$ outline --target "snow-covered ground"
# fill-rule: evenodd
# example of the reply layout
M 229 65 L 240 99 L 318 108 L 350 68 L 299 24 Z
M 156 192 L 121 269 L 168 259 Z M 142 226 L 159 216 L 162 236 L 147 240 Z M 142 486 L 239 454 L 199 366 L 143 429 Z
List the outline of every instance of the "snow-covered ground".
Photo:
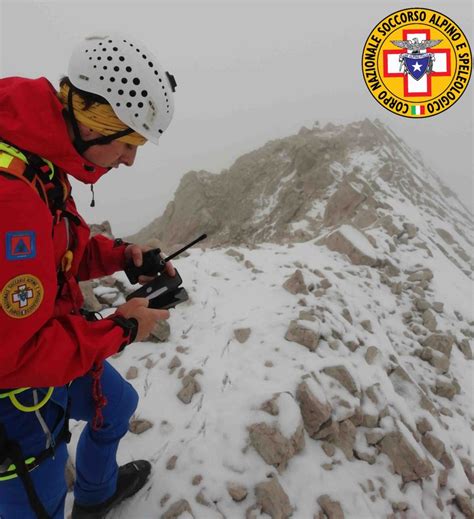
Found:
M 254 249 L 236 248 L 245 260 L 226 254 L 226 249 L 193 249 L 188 256 L 175 261 L 191 300 L 171 311 L 169 341 L 162 343 L 140 343 L 131 345 L 119 356 L 109 360 L 124 377 L 131 365 L 138 368 L 138 377 L 131 382 L 141 396 L 136 418 L 150 420 L 154 426 L 142 434 L 128 434 L 121 443 L 118 456 L 120 464 L 140 457 L 153 461 L 153 475 L 144 489 L 109 515 L 115 518 L 158 519 L 178 500 L 187 499 L 195 519 L 241 519 L 256 501 L 254 487 L 276 474 L 293 508 L 293 519 L 313 519 L 320 509 L 316 499 L 325 494 L 339 502 L 347 519 L 385 518 L 394 513 L 394 503 L 407 503 L 408 509 L 392 517 L 426 518 L 462 517 L 455 505 L 446 506 L 452 494 L 462 494 L 470 486 L 458 457 L 470 458 L 472 437 L 472 365 L 454 345 L 449 372 L 443 375 L 413 353 L 421 345 L 404 323 L 403 313 L 413 312 L 413 321 L 422 323 L 413 310 L 413 294 L 407 289 L 397 296 L 381 279 L 380 269 L 353 265 L 342 255 L 310 241 L 289 247 L 265 243 Z M 295 399 L 298 386 L 305 375 L 321 401 L 330 403 L 335 421 L 347 420 L 359 408 L 365 415 L 378 417 L 372 427 L 357 426 L 354 449 L 373 456 L 371 463 L 355 458 L 349 461 L 339 447 L 331 457 L 322 447 L 324 442 L 305 436 L 302 450 L 289 459 L 288 466 L 280 471 L 266 463 L 249 441 L 249 425 L 260 423 L 275 425 L 288 439 L 301 421 L 301 412 Z M 434 276 L 425 299 L 445 303 L 443 312 L 437 315 L 437 329 L 463 339 L 462 328 L 472 328 L 472 283 L 439 252 L 432 258 L 407 250 L 392 261 L 401 271 L 398 281 L 406 283 L 407 271 L 414 271 L 422 265 L 430 268 Z M 416 452 L 435 466 L 433 476 L 403 484 L 401 476 L 393 473 L 389 457 L 366 443 L 366 432 L 386 433 L 401 430 Z M 446 485 L 438 491 L 438 474 L 445 468 L 416 441 L 417 421 L 425 417 L 454 460 Z M 315 351 L 285 338 L 291 320 L 321 336 Z M 449 401 L 428 390 L 439 379 L 456 378 L 462 390 Z M 194 378 L 201 388 L 187 405 L 177 398 L 183 379 L 192 370 L 199 370 Z M 345 366 L 355 385 L 353 393 L 321 370 L 333 366 Z M 308 294 L 291 294 L 281 285 L 300 268 Z M 243 501 L 235 502 L 226 490 L 229 482 L 243 485 L 249 493 Z M 281 411 L 275 417 L 259 408 L 277 393 L 285 394 L 277 400 Z M 369 387 L 376 387 L 387 409 L 383 414 L 365 394 Z M 391 374 L 396 366 L 404 369 L 412 382 L 397 387 Z M 420 406 L 420 392 L 426 393 L 438 413 L 436 417 Z M 236 339 L 235 329 L 250 328 L 249 338 L 242 343 Z M 72 459 L 81 425 L 76 423 L 70 450 Z M 378 352 L 369 365 L 367 350 L 375 346 Z M 248 517 L 267 518 L 271 516 L 255 509 Z M 168 365 L 176 355 L 181 365 L 171 370 Z M 173 470 L 166 467 L 173 455 L 177 457 Z M 435 502 L 439 495 L 444 504 L 442 511 Z M 178 517 L 185 519 L 192 517 L 187 511 Z M 342 314 L 349 311 L 352 323 Z M 69 494 L 67 504 L 70 511 L 72 498 Z M 454 312 L 464 316 L 460 322 Z

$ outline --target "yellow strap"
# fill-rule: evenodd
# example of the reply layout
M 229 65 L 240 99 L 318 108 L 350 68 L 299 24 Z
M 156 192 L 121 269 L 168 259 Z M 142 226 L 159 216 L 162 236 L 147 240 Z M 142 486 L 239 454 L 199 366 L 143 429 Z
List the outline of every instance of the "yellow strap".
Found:
M 43 400 L 37 404 L 32 406 L 26 406 L 22 404 L 17 400 L 16 395 L 19 391 L 15 390 L 10 392 L 8 395 L 14 407 L 23 412 L 33 412 L 40 409 L 48 402 L 51 397 L 55 387 L 49 387 L 47 392 Z
M 64 272 L 68 272 L 70 269 L 72 265 L 73 259 L 73 253 L 71 250 L 67 250 L 63 256 L 61 262 L 61 270 Z
M 3 168 L 8 168 L 13 160 L 15 158 L 9 154 L 2 152 L 0 152 L 0 167 Z
M 13 479 L 19 476 L 18 475 L 17 473 L 6 476 L 0 476 L 0 481 L 5 481 Z M 25 460 L 25 465 L 29 465 L 33 463 L 36 459 L 35 457 L 31 457 Z M 10 472 L 14 470 L 16 470 L 16 466 L 13 464 L 11 464 L 6 471 L 6 472 Z
M 0 154 L 0 167 L 8 167 L 11 162 L 11 159 L 7 164 L 3 164 L 2 160 L 6 161 L 6 159 L 2 159 L 2 156 L 5 157 L 5 154 L 12 156 L 21 160 L 28 165 L 27 157 L 20 151 L 14 147 L 3 142 L 0 142 L 0 151 L 5 152 Z M 49 166 L 50 170 L 49 179 L 52 179 L 54 175 L 54 166 L 51 161 L 50 161 L 42 157 L 40 158 Z
M 24 387 L 26 388 L 18 388 L 5 393 L 1 393 L 0 395 L 0 399 L 10 397 L 11 394 L 18 394 L 32 388 L 28 387 Z

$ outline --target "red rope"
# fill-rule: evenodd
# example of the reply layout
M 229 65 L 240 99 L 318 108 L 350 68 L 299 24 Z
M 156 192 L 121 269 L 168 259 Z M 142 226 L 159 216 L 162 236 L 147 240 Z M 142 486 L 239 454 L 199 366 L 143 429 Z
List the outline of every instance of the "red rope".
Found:
M 100 379 L 102 375 L 104 369 L 103 362 L 95 365 L 90 371 L 93 380 L 92 389 L 92 395 L 95 405 L 95 415 L 92 421 L 92 428 L 96 431 L 100 429 L 103 425 L 104 420 L 102 410 L 107 404 L 107 398 L 103 395 L 102 390 Z

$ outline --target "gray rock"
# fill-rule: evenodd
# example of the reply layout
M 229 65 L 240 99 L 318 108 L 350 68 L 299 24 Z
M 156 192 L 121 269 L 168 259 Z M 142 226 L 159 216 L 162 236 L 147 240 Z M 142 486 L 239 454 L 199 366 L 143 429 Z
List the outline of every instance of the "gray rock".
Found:
M 457 506 L 459 509 L 467 519 L 473 519 L 474 515 L 471 499 L 467 496 L 459 494 L 456 494 L 455 499 L 454 501 Z
M 249 426 L 249 433 L 250 443 L 264 460 L 267 464 L 275 466 L 281 473 L 286 467 L 288 462 L 292 457 L 303 449 L 304 445 L 304 432 L 303 423 L 299 426 L 294 434 L 291 438 L 286 438 L 275 426 L 271 426 L 265 423 L 258 423 Z
M 161 519 L 179 519 L 180 516 L 186 512 L 194 518 L 195 517 L 189 504 L 187 500 L 181 499 L 171 505 L 165 513 L 161 515 Z
M 416 225 L 408 223 L 403 223 L 403 227 L 406 232 L 409 239 L 411 239 L 415 237 L 417 232 L 417 228 Z
M 459 341 L 456 341 L 456 344 L 459 350 L 463 353 L 464 357 L 468 360 L 472 360 L 473 358 L 472 350 L 468 339 L 463 339 Z
M 427 300 L 423 299 L 416 299 L 415 301 L 415 305 L 417 310 L 423 312 L 431 308 L 431 306 L 429 302 Z
M 313 310 L 307 311 L 309 310 L 301 310 L 299 313 L 298 320 L 305 320 L 309 321 L 314 322 L 316 321 L 316 317 Z
M 300 324 L 296 321 L 291 321 L 288 329 L 284 338 L 289 341 L 295 342 L 307 348 L 311 351 L 315 351 L 319 344 L 320 337 L 317 333 L 310 329 Z
M 143 419 L 131 419 L 129 425 L 129 431 L 134 434 L 138 435 L 143 433 L 153 427 L 154 424 L 151 421 Z
M 332 285 L 329 281 L 329 280 L 325 278 L 326 279 L 321 280 L 320 285 L 322 289 L 328 289 L 332 287 Z
M 166 465 L 166 469 L 169 470 L 173 470 L 175 469 L 178 457 L 179 456 L 174 455 L 167 461 Z
M 88 311 L 95 312 L 102 310 L 103 306 L 98 300 L 94 293 L 93 288 L 93 281 L 85 281 L 79 283 L 80 288 L 82 292 L 84 299 L 83 308 Z
M 424 268 L 426 269 L 422 269 L 412 272 L 408 277 L 408 281 L 413 282 L 432 281 L 430 280 L 434 277 L 432 271 L 428 268 Z
M 289 498 L 281 486 L 277 478 L 273 477 L 268 481 L 263 482 L 256 485 L 255 491 L 257 502 L 263 512 L 269 515 L 273 519 L 287 519 L 293 514 L 293 509 L 290 504 Z
M 189 374 L 182 378 L 182 383 L 183 387 L 182 388 L 177 395 L 177 396 L 183 403 L 188 404 L 190 403 L 192 399 L 195 394 L 201 391 L 201 387 L 199 383 L 195 379 L 193 375 Z
M 422 444 L 438 462 L 445 451 L 445 447 L 444 443 L 431 433 L 428 432 L 422 436 Z
M 370 365 L 372 365 L 380 354 L 380 352 L 378 348 L 374 346 L 369 346 L 365 354 L 365 358 L 366 362 Z
M 244 255 L 234 249 L 228 249 L 225 253 L 225 254 L 235 258 L 238 261 L 244 261 L 245 258 Z
M 308 385 L 303 381 L 298 387 L 296 396 L 299 403 L 304 424 L 305 429 L 310 437 L 314 437 L 320 429 L 323 424 L 329 420 L 332 411 L 331 406 L 327 403 L 323 403 L 313 394 Z
M 360 323 L 363 328 L 370 333 L 373 333 L 372 324 L 370 320 L 364 320 Z
M 152 331 L 150 335 L 146 340 L 152 342 L 165 342 L 169 340 L 170 334 L 170 324 L 166 321 L 158 321 Z
M 428 420 L 424 417 L 416 423 L 416 425 L 417 429 L 420 434 L 424 434 L 427 432 L 432 431 L 432 426 Z
M 462 465 L 467 478 L 471 484 L 474 484 L 474 474 L 472 466 L 472 462 L 469 458 L 460 457 L 460 461 Z
M 246 342 L 250 336 L 251 332 L 251 328 L 240 328 L 238 329 L 234 329 L 234 335 L 237 341 L 242 344 Z
M 182 365 L 181 361 L 178 356 L 175 355 L 172 359 L 168 365 L 168 369 L 171 370 L 171 373 L 175 371 L 174 370 Z
M 435 331 L 437 327 L 437 323 L 435 315 L 432 310 L 426 310 L 423 314 L 422 319 L 423 317 L 423 324 L 427 329 L 431 331 Z
M 353 324 L 353 320 L 350 312 L 348 308 L 343 308 L 342 312 L 342 316 L 351 324 Z
M 345 420 L 339 423 L 335 422 L 333 423 L 337 424 L 336 428 L 336 432 L 331 433 L 327 438 L 327 442 L 328 441 L 337 447 L 341 449 L 346 457 L 349 461 L 354 459 L 354 447 L 356 435 L 356 428 L 353 423 L 349 420 Z
M 437 379 L 433 391 L 439 396 L 452 400 L 456 394 L 459 394 L 460 390 L 459 384 L 455 382 L 448 382 Z
M 244 501 L 248 494 L 247 488 L 244 486 L 240 484 L 231 482 L 227 484 L 227 490 L 233 501 L 238 502 Z
M 367 195 L 358 191 L 348 180 L 340 183 L 338 188 L 327 201 L 324 217 L 324 225 L 329 227 L 343 222 L 355 214 L 356 209 L 367 199 Z
M 450 357 L 452 349 L 454 343 L 454 339 L 451 335 L 445 334 L 435 333 L 437 334 L 432 334 L 425 339 L 422 344 L 424 346 L 438 351 L 449 357 Z
M 379 444 L 381 451 L 387 455 L 391 459 L 393 466 L 395 472 L 401 476 L 404 482 L 414 481 L 428 477 L 434 473 L 434 468 L 430 461 L 419 457 L 417 452 L 406 439 L 400 431 L 388 433 Z
M 284 289 L 293 294 L 307 294 L 309 293 L 302 274 L 301 270 L 297 269 L 290 278 L 287 279 L 283 285 Z
M 277 400 L 280 394 L 281 393 L 275 393 L 271 399 L 266 401 L 261 405 L 260 409 L 265 412 L 273 416 L 277 416 L 279 413 L 279 409 L 278 405 Z
M 342 231 L 336 230 L 324 239 L 324 243 L 330 250 L 335 251 L 347 256 L 353 265 L 361 265 L 374 266 L 378 264 L 378 260 L 376 256 L 375 251 L 369 255 L 364 250 L 360 249 L 349 239 L 346 236 Z M 368 238 L 361 232 L 353 228 L 353 232 L 360 234 L 364 239 Z M 372 248 L 367 239 L 367 249 Z
M 353 378 L 345 366 L 339 365 L 341 366 L 332 366 L 322 369 L 322 372 L 331 377 L 335 379 L 353 395 L 357 395 L 359 392 L 356 384 Z
M 138 374 L 138 368 L 134 366 L 131 366 L 127 371 L 125 378 L 128 380 L 132 380 L 137 378 Z
M 434 311 L 435 311 L 439 314 L 441 314 L 444 310 L 444 303 L 440 302 L 434 302 L 432 306 Z
M 344 519 L 345 517 L 341 506 L 339 502 L 331 499 L 329 495 L 323 495 L 318 498 L 318 503 L 321 507 L 323 511 L 328 519 Z
M 384 435 L 382 432 L 376 431 L 369 431 L 365 433 L 365 435 L 368 445 L 372 446 L 377 444 L 383 439 Z

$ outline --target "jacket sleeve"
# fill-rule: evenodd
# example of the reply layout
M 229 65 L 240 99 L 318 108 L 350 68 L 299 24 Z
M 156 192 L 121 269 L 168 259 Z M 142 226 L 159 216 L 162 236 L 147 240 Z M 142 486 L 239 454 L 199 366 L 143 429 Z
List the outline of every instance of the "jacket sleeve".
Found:
M 112 240 L 102 235 L 96 235 L 89 240 L 78 270 L 78 278 L 82 281 L 101 277 L 112 274 L 116 272 L 124 269 L 125 263 L 125 250 L 128 244 L 123 242 L 119 244 L 118 240 Z
M 66 315 L 53 318 L 57 287 L 53 243 L 51 235 L 52 221 L 48 208 L 31 187 L 19 180 L 8 179 L 0 175 L 0 331 L 2 339 L 0 346 L 0 388 L 60 386 L 86 373 L 96 363 L 119 351 L 132 337 L 124 337 L 124 329 L 110 318 L 95 322 L 86 321 L 81 315 Z

